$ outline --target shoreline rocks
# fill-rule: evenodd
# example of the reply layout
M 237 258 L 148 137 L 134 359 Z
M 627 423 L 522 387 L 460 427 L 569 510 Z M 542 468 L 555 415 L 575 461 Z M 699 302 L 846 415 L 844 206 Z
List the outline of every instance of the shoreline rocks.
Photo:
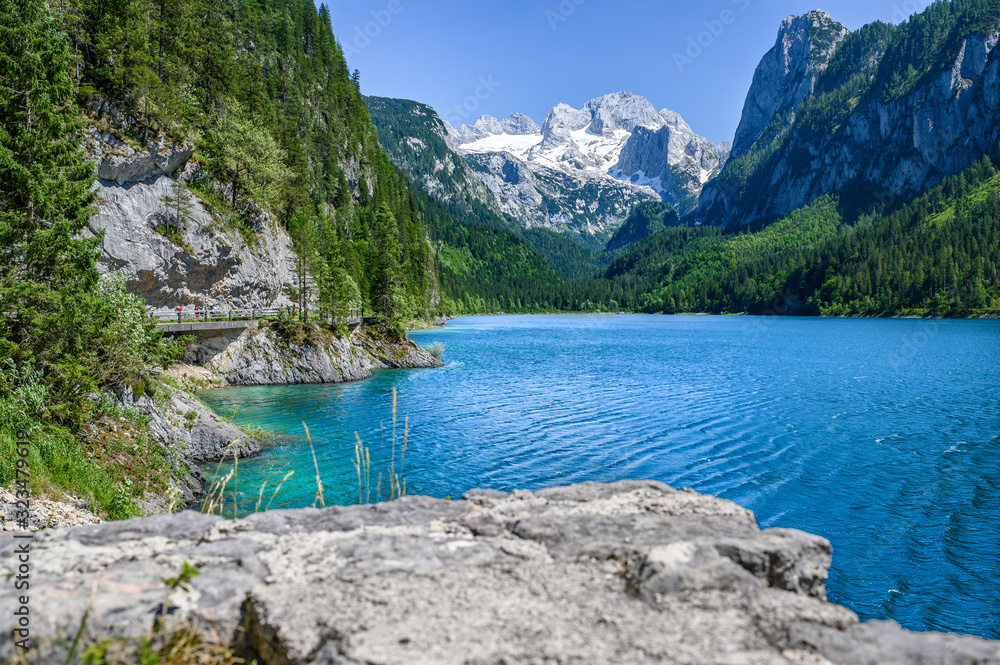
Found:
M 459 502 L 412 496 L 386 504 L 268 512 L 232 522 L 194 512 L 40 533 L 32 545 L 32 663 L 63 663 L 86 610 L 91 610 L 78 648 L 102 644 L 105 654 L 129 663 L 167 598 L 165 579 L 176 576 L 186 563 L 199 569 L 186 591 L 172 591 L 164 621 L 168 627 L 189 627 L 207 642 L 255 656 L 260 665 L 342 663 L 779 663 L 1000 663 L 1000 643 L 951 635 L 907 632 L 890 622 L 860 622 L 853 612 L 825 601 L 825 583 L 831 558 L 829 541 L 788 528 L 759 530 L 751 512 L 733 503 L 652 482 L 626 481 L 607 485 L 592 483 L 528 492 L 471 491 Z M 0 661 L 13 660 L 12 616 L 0 614 Z M 13 577 L 15 540 L 0 534 L 0 577 Z M 0 588 L 0 602 L 14 604 L 13 586 Z
M 271 326 L 255 331 L 246 331 L 236 335 L 201 339 L 188 351 L 186 359 L 189 365 L 201 368 L 208 373 L 194 377 L 210 387 L 315 384 L 352 382 L 369 378 L 373 370 L 438 368 L 444 365 L 407 337 L 384 326 L 362 324 L 345 337 L 322 331 L 303 339 L 288 339 Z
M 308 339 L 288 340 L 272 327 L 201 339 L 188 350 L 186 360 L 162 373 L 174 386 L 159 381 L 156 399 L 149 394 L 136 395 L 130 387 L 123 387 L 110 396 L 121 408 L 130 409 L 147 418 L 148 431 L 163 447 L 171 460 L 173 469 L 166 495 L 145 496 L 140 506 L 145 514 L 163 514 L 175 508 L 196 506 L 204 497 L 208 488 L 199 465 L 255 457 L 263 451 L 260 443 L 237 426 L 222 419 L 189 392 L 231 386 L 339 383 L 370 378 L 372 370 L 441 367 L 441 363 L 414 342 L 390 327 L 360 326 L 347 337 L 340 337 L 321 329 Z M 51 526 L 69 526 L 77 522 L 56 520 Z

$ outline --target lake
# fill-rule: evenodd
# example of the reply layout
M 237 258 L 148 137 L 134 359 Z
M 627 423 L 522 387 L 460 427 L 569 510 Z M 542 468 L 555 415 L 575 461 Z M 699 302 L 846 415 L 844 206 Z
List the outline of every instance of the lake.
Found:
M 327 504 L 357 503 L 359 488 L 354 462 L 356 433 L 370 451 L 371 500 L 382 472 L 382 498 L 387 496 L 390 458 L 399 459 L 404 439 L 404 416 L 410 417 L 403 471 L 407 493 L 457 498 L 470 488 L 531 489 L 590 480 L 653 479 L 730 499 L 754 511 L 761 526 L 797 528 L 829 538 L 835 549 L 828 596 L 866 618 L 894 619 L 910 629 L 956 631 L 1000 640 L 1000 367 L 1000 321 L 810 319 L 769 317 L 510 316 L 458 318 L 443 329 L 410 333 L 420 345 L 443 344 L 447 366 L 437 370 L 382 372 L 369 381 L 344 385 L 244 388 L 206 392 L 201 395 L 218 413 L 233 413 L 238 424 L 262 426 L 286 434 L 259 458 L 239 462 L 238 507 L 243 514 L 256 508 L 264 481 L 263 505 L 286 472 L 295 471 L 273 501 L 272 508 L 312 506 L 316 493 L 314 462 L 301 423 L 310 427 Z M 392 387 L 398 389 L 398 420 L 393 438 Z

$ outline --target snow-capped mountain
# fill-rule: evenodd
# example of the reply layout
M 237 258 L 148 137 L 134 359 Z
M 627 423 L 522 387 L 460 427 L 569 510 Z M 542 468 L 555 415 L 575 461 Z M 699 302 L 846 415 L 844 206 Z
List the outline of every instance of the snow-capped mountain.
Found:
M 720 171 L 729 155 L 730 144 L 716 145 L 695 133 L 679 114 L 669 110 L 658 111 L 646 98 L 626 92 L 620 92 L 592 100 L 577 110 L 563 103 L 551 109 L 541 127 L 522 114 L 513 114 L 503 121 L 485 115 L 474 124 L 448 130 L 458 151 L 465 155 L 488 187 L 500 197 L 527 203 L 534 198 L 521 184 L 528 180 L 526 173 L 545 182 L 562 181 L 571 195 L 574 190 L 588 188 L 597 194 L 615 192 L 611 199 L 622 204 L 619 218 L 612 208 L 606 220 L 597 222 L 597 227 L 611 226 L 625 217 L 633 204 L 643 200 L 660 199 L 675 206 L 682 214 L 694 209 L 703 186 Z M 591 208 L 597 201 L 579 201 L 575 207 Z M 519 182 L 510 182 L 513 174 Z

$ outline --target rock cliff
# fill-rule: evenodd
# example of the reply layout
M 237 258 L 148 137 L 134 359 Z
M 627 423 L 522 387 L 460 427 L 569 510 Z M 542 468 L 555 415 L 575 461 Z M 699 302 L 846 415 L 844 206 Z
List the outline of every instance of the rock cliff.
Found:
M 261 445 L 236 426 L 223 420 L 189 393 L 166 385 L 160 385 L 156 400 L 148 394 L 135 395 L 131 388 L 122 388 L 113 397 L 120 407 L 133 410 L 146 419 L 148 431 L 167 453 L 172 465 L 172 477 L 168 479 L 169 490 L 163 496 L 145 496 L 139 504 L 144 514 L 159 514 L 196 504 L 204 497 L 207 487 L 198 465 L 259 455 L 262 451 Z M 57 522 L 60 527 L 67 522 Z
M 370 324 L 356 327 L 347 335 L 336 335 L 324 330 L 314 330 L 309 335 L 293 336 L 283 334 L 274 326 L 197 339 L 187 350 L 185 363 L 208 371 L 209 375 L 197 377 L 215 384 L 237 386 L 338 383 L 362 380 L 370 377 L 373 370 L 435 368 L 443 365 L 417 344 L 389 326 Z
M 193 629 L 205 643 L 230 645 L 264 664 L 454 663 L 629 663 L 994 664 L 1000 662 L 1000 644 L 951 635 L 910 633 L 889 622 L 860 623 L 855 613 L 826 602 L 824 586 L 831 557 L 830 544 L 822 538 L 787 529 L 758 530 L 752 513 L 732 503 L 650 482 L 622 482 L 609 485 L 587 484 L 530 492 L 472 491 L 456 502 L 414 497 L 380 505 L 270 512 L 231 522 L 194 512 L 41 533 L 32 542 L 31 663 L 64 663 L 79 631 L 77 653 L 86 648 L 107 662 L 135 662 L 138 645 L 161 616 L 164 630 Z M 13 578 L 17 543 L 9 533 L 0 535 L 0 576 Z M 15 616 L 0 614 L 0 659 L 16 662 L 12 634 Z M 199 570 L 189 585 L 167 595 L 166 578 L 176 578 L 186 562 Z M 6 583 L 0 593 L 4 607 L 17 607 L 13 586 Z
M 286 233 L 265 215 L 260 215 L 253 229 L 242 232 L 219 215 L 188 188 L 174 189 L 173 182 L 179 178 L 183 183 L 200 176 L 198 166 L 190 162 L 194 147 L 153 144 L 141 150 L 117 138 L 114 132 L 89 129 L 87 136 L 88 153 L 95 161 L 98 176 L 96 212 L 89 223 L 89 235 L 104 233 L 100 262 L 102 272 L 122 272 L 128 289 L 144 298 L 150 306 L 161 308 L 197 305 L 240 308 L 282 306 L 286 301 L 282 287 L 294 283 L 294 256 Z M 171 239 L 156 229 L 165 226 L 170 210 L 164 199 L 179 194 L 191 208 L 186 221 L 180 224 L 178 237 Z
M 794 122 L 794 111 L 805 98 L 814 93 L 817 75 L 825 69 L 833 52 L 850 32 L 823 10 L 816 10 L 802 16 L 790 16 L 782 22 L 775 45 L 762 59 L 757 68 L 743 108 L 742 116 L 733 142 L 732 153 L 734 157 L 747 153 L 762 138 L 766 143 L 774 139 L 773 135 L 761 136 L 779 114 L 790 113 L 786 124 Z M 785 129 L 785 123 L 772 129 L 776 133 Z
M 876 23 L 848 36 L 824 14 L 813 13 L 784 23 L 777 44 L 758 67 L 728 168 L 702 191 L 697 212 L 689 221 L 729 226 L 767 223 L 829 193 L 838 194 L 847 221 L 903 203 L 995 151 L 1000 140 L 1000 32 L 995 27 L 986 32 L 961 35 L 965 26 L 959 22 L 950 34 L 920 49 L 913 45 L 926 37 L 907 23 L 895 27 Z M 818 50 L 813 42 L 816 34 L 825 35 Z M 836 76 L 825 76 L 827 67 Z

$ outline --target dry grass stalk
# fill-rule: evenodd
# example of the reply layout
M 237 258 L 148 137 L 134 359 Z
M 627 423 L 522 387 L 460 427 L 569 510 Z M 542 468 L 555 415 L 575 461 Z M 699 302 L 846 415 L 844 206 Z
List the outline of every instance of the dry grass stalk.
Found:
M 272 503 L 274 499 L 277 495 L 283 485 L 290 477 L 294 475 L 294 470 L 289 472 L 288 472 L 282 480 L 278 485 L 269 502 L 265 508 L 265 513 L 269 510 Z
M 308 427 L 304 421 L 303 425 L 309 443 L 315 470 L 317 487 L 317 494 L 314 502 L 313 507 L 325 507 L 325 502 L 322 482 L 314 447 Z

